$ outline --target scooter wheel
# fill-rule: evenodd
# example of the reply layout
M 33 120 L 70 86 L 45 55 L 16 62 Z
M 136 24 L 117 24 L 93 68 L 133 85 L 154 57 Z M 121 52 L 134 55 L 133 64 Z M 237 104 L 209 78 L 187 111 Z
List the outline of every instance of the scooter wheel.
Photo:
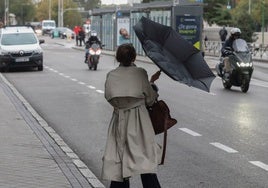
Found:
M 94 70 L 97 70 L 97 65 L 94 65 Z
M 249 84 L 250 80 L 249 77 L 246 76 L 242 81 L 241 90 L 242 92 L 246 93 L 247 92 L 249 88 Z
M 244 86 L 244 83 L 241 87 L 241 91 L 245 93 L 248 91 L 249 87 L 249 83 L 245 84 Z
M 90 71 L 92 69 L 92 65 L 91 65 L 90 61 L 87 61 L 88 67 Z
M 231 89 L 232 85 L 231 83 L 223 79 L 222 78 L 222 82 L 225 89 Z

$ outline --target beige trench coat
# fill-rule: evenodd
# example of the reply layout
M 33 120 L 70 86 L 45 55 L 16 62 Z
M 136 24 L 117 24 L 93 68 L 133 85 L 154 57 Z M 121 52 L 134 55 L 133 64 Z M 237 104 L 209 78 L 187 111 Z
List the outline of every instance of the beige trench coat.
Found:
M 103 158 L 102 179 L 117 181 L 123 181 L 123 178 L 131 177 L 136 174 L 151 173 L 156 173 L 157 167 L 161 155 L 161 150 L 159 146 L 155 141 L 155 137 L 150 118 L 145 105 L 147 104 L 151 105 L 157 97 L 158 95 L 152 88 L 149 82 L 147 73 L 144 69 L 133 66 L 129 67 L 124 67 L 120 66 L 107 74 L 105 85 L 105 98 L 114 108 L 112 118 L 109 127 L 107 140 Z

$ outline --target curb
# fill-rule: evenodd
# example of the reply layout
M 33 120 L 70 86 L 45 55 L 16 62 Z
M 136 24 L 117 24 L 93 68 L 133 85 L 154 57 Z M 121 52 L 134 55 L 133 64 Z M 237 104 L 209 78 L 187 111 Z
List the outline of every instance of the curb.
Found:
M 67 156 L 71 159 L 73 163 L 77 168 L 80 172 L 86 179 L 93 188 L 105 188 L 105 187 L 100 181 L 86 165 L 79 158 L 72 150 L 63 140 L 55 131 L 52 127 L 50 127 L 47 123 L 33 108 L 17 90 L 4 76 L 0 73 L 1 78 L 4 82 L 12 91 L 25 107 L 37 121 L 39 124 L 56 143 Z

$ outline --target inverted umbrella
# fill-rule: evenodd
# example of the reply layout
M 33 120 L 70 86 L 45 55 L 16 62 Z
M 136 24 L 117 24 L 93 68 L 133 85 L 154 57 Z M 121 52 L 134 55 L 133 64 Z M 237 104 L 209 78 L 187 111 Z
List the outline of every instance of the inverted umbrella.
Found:
M 193 87 L 209 92 L 211 84 L 215 76 L 212 72 L 207 64 L 204 59 L 201 52 L 186 40 L 177 32 L 170 27 L 160 24 L 149 19 L 144 17 L 142 17 L 137 24 L 133 27 L 136 34 L 138 38 L 142 45 L 143 49 L 148 57 L 165 73 L 170 77 L 175 80 Z

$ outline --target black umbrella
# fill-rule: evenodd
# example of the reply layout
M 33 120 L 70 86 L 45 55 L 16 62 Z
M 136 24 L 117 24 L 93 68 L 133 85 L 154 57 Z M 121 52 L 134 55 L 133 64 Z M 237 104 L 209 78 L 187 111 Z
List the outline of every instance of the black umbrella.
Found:
M 133 27 L 136 34 L 139 39 L 146 54 L 162 71 L 175 80 L 183 83 L 203 90 L 209 92 L 211 84 L 215 76 L 212 72 L 207 64 L 204 59 L 201 52 L 186 40 L 177 32 L 170 27 L 157 23 L 147 18 L 142 17 L 138 23 Z

